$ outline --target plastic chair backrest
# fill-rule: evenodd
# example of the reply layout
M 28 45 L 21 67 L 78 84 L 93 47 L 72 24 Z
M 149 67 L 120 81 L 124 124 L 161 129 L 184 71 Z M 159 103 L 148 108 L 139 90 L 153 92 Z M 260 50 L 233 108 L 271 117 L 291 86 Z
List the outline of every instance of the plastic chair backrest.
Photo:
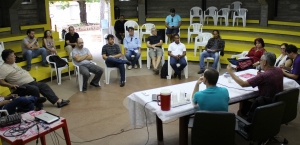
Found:
M 236 10 L 240 9 L 240 8 L 242 4 L 240 1 L 236 1 L 231 4 L 231 6 L 232 4 L 234 8 L 232 9 Z
M 222 8 L 218 11 L 223 13 L 222 14 L 221 16 L 227 16 L 229 13 L 230 9 L 228 8 Z
M 217 10 L 218 10 L 216 7 L 212 6 L 206 9 L 210 12 L 209 13 L 208 15 L 210 16 L 214 16 L 215 15 Z
M 204 42 L 208 42 L 209 39 L 212 38 L 212 34 L 210 33 L 202 33 L 202 41 Z
M 246 14 L 248 10 L 244 8 L 240 8 L 239 10 L 238 8 L 238 16 L 246 16 Z
M 151 29 L 156 27 L 155 26 L 155 25 L 151 23 L 145 23 L 147 24 L 143 24 L 141 28 L 141 31 L 144 26 L 145 28 L 146 31 L 144 32 L 151 32 Z
M 193 32 L 201 32 L 202 34 L 202 31 L 203 25 L 199 23 L 194 23 L 190 25 L 193 27 Z
M 193 16 L 200 16 L 202 13 L 201 14 L 202 10 L 200 7 L 192 7 L 190 11 L 190 15 Z
M 134 35 L 138 37 L 139 37 L 139 27 L 138 23 L 132 20 L 127 20 L 129 21 L 126 21 L 124 25 L 125 33 L 125 37 L 129 35 L 128 30 L 126 30 L 130 27 L 132 27 L 136 30 L 134 30 Z
M 4 44 L 1 40 L 0 43 L 0 54 L 2 54 L 2 52 L 4 49 Z M 0 57 L 0 64 L 1 66 L 4 62 L 2 59 L 2 57 Z

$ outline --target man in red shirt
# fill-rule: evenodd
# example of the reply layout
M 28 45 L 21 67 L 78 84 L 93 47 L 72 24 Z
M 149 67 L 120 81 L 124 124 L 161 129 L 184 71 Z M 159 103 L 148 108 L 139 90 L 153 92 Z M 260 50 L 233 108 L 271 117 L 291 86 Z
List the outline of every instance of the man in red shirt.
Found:
M 273 97 L 278 93 L 282 91 L 283 91 L 283 73 L 281 69 L 277 67 L 274 67 L 275 61 L 276 61 L 276 57 L 274 53 L 269 52 L 265 52 L 260 59 L 260 64 L 261 70 L 265 71 L 260 73 L 254 77 L 244 81 L 237 76 L 236 76 L 232 70 L 231 65 L 228 65 L 227 68 L 228 73 L 230 74 L 233 80 L 243 87 L 247 87 L 252 86 L 253 88 L 257 86 L 259 91 L 259 97 L 265 97 L 266 103 L 271 103 Z M 247 109 L 243 107 L 241 112 L 244 116 L 249 110 L 251 105 L 250 104 L 248 109 Z

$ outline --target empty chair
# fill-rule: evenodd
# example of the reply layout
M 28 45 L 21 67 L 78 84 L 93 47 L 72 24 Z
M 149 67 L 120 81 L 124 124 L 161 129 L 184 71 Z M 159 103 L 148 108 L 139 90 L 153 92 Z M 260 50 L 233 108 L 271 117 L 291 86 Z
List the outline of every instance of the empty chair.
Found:
M 151 48 L 147 48 L 147 68 L 150 69 L 151 65 L 151 59 L 149 55 L 149 49 Z M 162 45 L 163 55 L 161 59 L 161 64 L 163 67 L 164 62 L 165 64 L 164 50 L 163 46 Z
M 222 18 L 226 19 L 225 20 L 225 26 L 228 26 L 229 25 L 228 18 L 230 10 L 229 8 L 222 8 L 218 11 L 217 20 L 219 20 L 221 26 L 222 24 Z M 222 15 L 219 15 L 220 14 Z
M 285 106 L 286 106 L 284 102 L 277 102 L 275 103 L 274 103 L 262 106 L 256 108 L 253 115 L 251 123 L 238 116 L 236 116 L 237 121 L 236 124 L 236 132 L 249 142 L 250 140 L 250 145 L 253 145 L 254 142 L 261 142 L 272 138 L 279 133 L 283 115 Z
M 203 24 L 203 12 L 201 8 L 199 7 L 192 7 L 190 11 L 190 25 L 193 24 L 193 18 L 195 17 L 199 17 L 200 21 L 199 23 Z
M 189 127 L 192 128 L 191 133 L 191 139 L 192 145 L 234 145 L 235 143 L 235 125 L 236 121 L 234 113 L 225 112 L 213 111 L 199 111 L 195 113 L 195 117 L 190 119 L 189 123 Z
M 204 13 L 204 22 L 206 19 L 208 25 L 208 18 L 211 17 L 213 18 L 214 25 L 217 25 L 217 13 L 218 9 L 216 7 L 212 6 L 208 8 L 207 8 Z
M 242 5 L 243 4 L 239 1 L 236 1 L 234 2 L 230 5 L 228 5 L 229 10 L 232 4 L 233 5 L 233 9 L 230 10 L 232 11 L 236 11 L 240 9 Z M 231 17 L 232 19 L 233 14 L 232 12 Z
M 138 23 L 132 20 L 127 20 L 129 21 L 126 21 L 124 25 L 125 33 L 125 37 L 129 35 L 128 30 L 129 27 L 133 27 L 135 30 L 134 31 L 134 35 L 138 37 L 139 37 L 140 32 Z
M 199 36 L 195 37 L 194 50 L 194 54 L 196 57 L 196 53 L 199 46 L 204 47 L 202 46 L 206 46 L 206 43 L 207 45 L 209 39 L 212 38 L 212 34 L 210 33 L 201 33 L 201 35 L 197 35 Z M 201 54 L 201 50 L 200 48 L 200 52 Z
M 283 124 L 287 124 L 296 118 L 298 113 L 297 108 L 298 99 L 299 95 L 299 89 L 297 88 L 293 88 L 295 89 L 285 90 L 275 95 L 273 99 L 274 102 L 279 102 L 281 101 L 285 103 L 286 104 L 283 115 L 281 123 Z M 286 144 L 288 144 L 288 141 L 285 137 L 283 143 Z
M 168 56 L 168 74 L 167 79 L 171 79 L 173 69 L 170 64 L 170 56 Z M 187 64 L 183 71 L 184 71 L 185 78 L 187 79 L 188 77 L 188 63 L 187 56 L 185 56 L 185 61 L 186 59 Z M 179 65 L 181 64 L 177 63 L 177 67 L 181 66 Z
M 61 84 L 61 74 L 62 70 L 67 69 L 68 69 L 69 78 L 71 81 L 70 70 L 69 65 L 67 64 L 65 66 L 61 67 L 57 67 L 56 63 L 49 60 L 49 57 L 52 55 L 50 55 L 46 57 L 46 61 L 47 61 L 49 65 L 50 63 L 51 78 L 51 83 L 52 81 L 52 77 L 53 75 L 52 74 L 54 70 L 56 73 L 58 86 L 59 85 Z M 68 63 L 68 60 L 65 58 L 60 58 L 66 61 L 66 63 Z
M 188 28 L 188 36 L 187 40 L 188 38 L 188 42 L 189 44 L 191 39 L 192 43 L 194 41 L 192 39 L 194 38 L 191 37 L 193 33 L 194 34 L 201 35 L 202 31 L 203 25 L 199 23 L 195 23 L 191 24 Z
M 244 8 L 240 8 L 239 10 L 233 12 L 233 27 L 236 20 L 238 26 L 238 20 L 239 18 L 242 19 L 243 25 L 244 28 L 246 25 L 246 15 L 248 10 Z
M 166 33 L 167 29 L 166 27 L 165 32 L 165 43 L 167 44 L 169 39 Z M 180 27 L 179 30 L 178 34 L 180 37 Z M 173 40 L 169 40 L 171 41 Z M 173 42 L 169 42 L 171 43 Z
M 151 29 L 156 27 L 155 26 L 155 25 L 151 23 L 145 23 L 147 24 L 143 24 L 140 29 L 140 38 L 141 42 L 143 37 L 144 42 L 147 42 L 145 40 L 145 36 L 143 35 L 147 34 L 151 35 Z M 143 27 L 144 29 L 146 31 L 143 31 Z

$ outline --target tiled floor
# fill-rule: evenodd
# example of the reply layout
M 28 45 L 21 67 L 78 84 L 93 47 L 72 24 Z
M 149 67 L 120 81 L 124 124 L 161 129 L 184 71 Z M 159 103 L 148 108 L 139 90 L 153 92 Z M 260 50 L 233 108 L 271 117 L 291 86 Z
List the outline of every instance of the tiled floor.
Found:
M 148 133 L 146 127 L 121 133 L 122 134 L 109 136 L 107 135 L 116 134 L 131 129 L 126 97 L 132 93 L 138 91 L 169 85 L 192 81 L 196 80 L 200 76 L 196 73 L 199 69 L 198 63 L 193 62 L 189 62 L 189 78 L 180 80 L 176 79 L 169 80 L 161 79 L 158 75 L 154 75 L 152 71 L 146 68 L 146 62 L 143 62 L 143 69 L 138 69 L 126 70 L 126 83 L 125 87 L 119 87 L 119 80 L 116 71 L 111 72 L 111 79 L 109 85 L 104 84 L 104 73 L 101 79 L 101 89 L 97 88 L 89 87 L 86 93 L 79 92 L 78 86 L 76 84 L 74 74 L 71 81 L 67 76 L 63 77 L 61 85 L 57 85 L 55 80 L 52 82 L 47 82 L 59 97 L 64 99 L 68 99 L 71 101 L 69 105 L 60 109 L 48 102 L 45 103 L 44 109 L 67 119 L 68 127 L 73 144 L 88 145 L 142 145 L 146 143 L 148 139 Z M 300 144 L 299 135 L 300 137 L 300 117 L 299 116 L 287 126 L 282 124 L 280 135 L 285 135 L 289 140 L 289 145 L 295 145 Z M 164 123 L 164 144 L 169 145 L 174 145 L 178 144 L 179 129 L 178 128 L 179 120 L 171 120 Z M 89 48 L 92 53 L 97 64 L 103 68 L 104 67 L 104 63 L 101 57 L 101 52 L 99 47 L 94 46 Z M 151 125 L 148 127 L 149 131 L 149 138 L 148 145 L 152 145 L 157 144 L 156 135 L 156 125 Z M 236 145 L 243 145 L 248 144 L 237 134 L 236 139 Z M 229 107 L 230 112 L 236 113 L 239 104 L 234 104 Z M 47 139 L 47 144 L 56 144 L 49 135 L 45 138 Z M 222 66 L 221 74 L 225 72 L 225 66 Z M 59 144 L 65 144 L 63 140 L 59 138 Z M 57 133 L 62 134 L 61 129 Z M 36 144 L 32 142 L 28 144 Z M 270 145 L 275 144 L 276 143 L 270 143 Z

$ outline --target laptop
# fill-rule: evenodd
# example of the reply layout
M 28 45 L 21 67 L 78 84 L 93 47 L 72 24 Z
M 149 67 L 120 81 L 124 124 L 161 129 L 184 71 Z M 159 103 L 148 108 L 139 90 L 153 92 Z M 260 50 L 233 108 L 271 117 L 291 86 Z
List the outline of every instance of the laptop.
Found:
M 43 113 L 34 117 L 38 120 L 39 120 L 43 121 L 48 124 L 50 124 L 60 119 L 59 116 L 57 116 L 47 112 Z

